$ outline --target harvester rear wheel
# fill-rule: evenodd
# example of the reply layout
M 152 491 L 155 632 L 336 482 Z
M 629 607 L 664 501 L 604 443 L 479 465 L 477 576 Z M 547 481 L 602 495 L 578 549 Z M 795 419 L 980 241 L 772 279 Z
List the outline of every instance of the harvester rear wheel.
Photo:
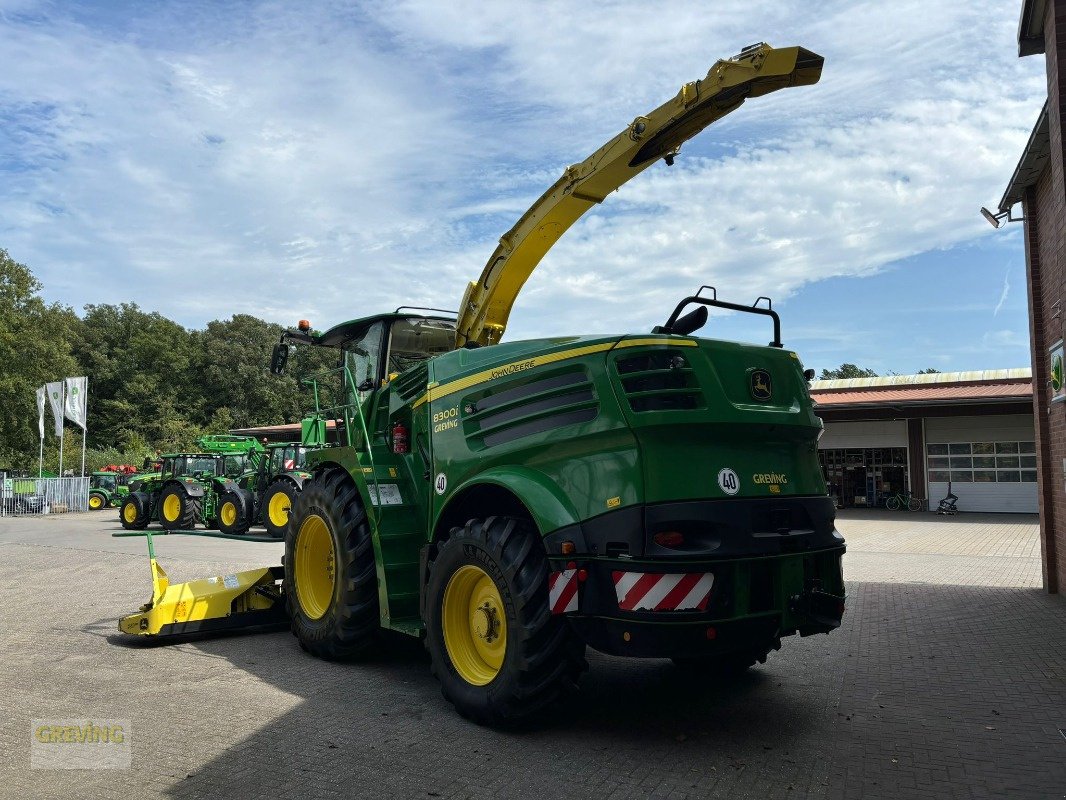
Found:
M 140 492 L 133 492 L 125 497 L 120 508 L 120 521 L 124 529 L 139 530 L 146 528 L 150 521 L 149 512 L 149 498 L 147 494 Z
M 548 561 L 535 527 L 524 518 L 492 517 L 484 520 L 472 520 L 462 528 L 456 528 L 440 546 L 430 566 L 426 597 L 427 645 L 434 673 L 441 682 L 443 696 L 464 716 L 484 725 L 511 725 L 538 712 L 576 686 L 580 673 L 586 668 L 584 645 L 563 617 L 550 614 L 548 594 Z
M 164 488 L 159 498 L 159 519 L 163 528 L 169 530 L 186 530 L 194 528 L 199 517 L 200 505 L 200 498 L 193 497 L 179 484 L 173 484 Z
M 249 530 L 250 524 L 248 508 L 245 504 L 245 499 L 232 490 L 221 494 L 218 503 L 218 525 L 221 532 L 233 535 L 240 535 L 245 533 Z
M 99 493 L 94 492 L 89 494 L 88 505 L 90 510 L 101 510 L 107 505 L 107 501 L 104 495 Z
M 267 489 L 264 495 L 263 521 L 269 535 L 280 540 L 285 537 L 288 523 L 296 497 L 298 493 L 294 485 L 288 480 L 280 479 L 274 481 Z
M 311 478 L 298 496 L 286 534 L 284 563 L 287 606 L 293 632 L 303 648 L 312 654 L 330 660 L 350 659 L 366 653 L 374 644 L 380 627 L 375 561 L 370 526 L 355 483 L 345 469 L 329 468 Z

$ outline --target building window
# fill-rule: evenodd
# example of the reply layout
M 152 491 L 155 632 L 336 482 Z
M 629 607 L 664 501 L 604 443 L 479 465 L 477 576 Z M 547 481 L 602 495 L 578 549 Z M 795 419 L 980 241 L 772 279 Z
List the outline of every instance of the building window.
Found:
M 927 470 L 930 482 L 981 483 L 1036 483 L 1036 469 L 1035 442 L 973 442 L 969 443 L 931 443 L 927 445 Z

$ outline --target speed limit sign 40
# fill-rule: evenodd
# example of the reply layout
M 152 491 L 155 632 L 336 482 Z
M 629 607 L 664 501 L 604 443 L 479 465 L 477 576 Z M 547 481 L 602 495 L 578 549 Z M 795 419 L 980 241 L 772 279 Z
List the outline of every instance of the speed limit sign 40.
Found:
M 722 491 L 729 495 L 734 495 L 739 491 L 740 485 L 738 475 L 731 468 L 722 468 L 718 474 L 718 484 Z

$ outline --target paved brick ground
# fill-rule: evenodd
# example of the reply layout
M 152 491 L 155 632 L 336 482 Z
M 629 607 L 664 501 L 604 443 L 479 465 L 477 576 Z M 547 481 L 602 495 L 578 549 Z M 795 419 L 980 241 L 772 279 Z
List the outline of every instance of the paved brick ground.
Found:
M 581 694 L 545 728 L 507 735 L 467 724 L 443 702 L 418 643 L 397 638 L 372 662 L 344 665 L 317 662 L 302 653 L 289 633 L 210 639 L 169 647 L 128 646 L 113 633 L 116 618 L 144 602 L 149 581 L 141 541 L 112 539 L 113 514 L 0 522 L 0 798 L 120 797 L 613 798 L 1066 798 L 1066 600 L 1041 593 L 1035 518 L 969 515 L 945 521 L 930 516 L 861 512 L 841 517 L 840 527 L 848 537 L 849 611 L 842 629 L 829 636 L 789 641 L 764 666 L 728 686 L 683 676 L 667 662 L 622 660 L 593 654 Z M 29 770 L 29 721 L 32 717 L 132 718 L 133 770 L 108 772 Z M 277 560 L 279 547 L 173 538 L 159 541 L 159 556 L 175 581 Z

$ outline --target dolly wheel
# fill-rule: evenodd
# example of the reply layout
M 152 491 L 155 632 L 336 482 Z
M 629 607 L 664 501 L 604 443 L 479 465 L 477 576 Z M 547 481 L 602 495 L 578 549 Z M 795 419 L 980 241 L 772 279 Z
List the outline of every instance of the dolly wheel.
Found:
M 106 505 L 106 501 L 103 495 L 96 493 L 90 493 L 88 500 L 88 505 L 90 510 L 100 510 Z
M 293 632 L 303 648 L 312 654 L 330 660 L 350 659 L 364 654 L 374 646 L 380 626 L 375 561 L 369 523 L 355 483 L 344 469 L 330 468 L 316 475 L 306 483 L 298 496 L 286 534 L 284 563 L 287 606 Z
M 220 495 L 217 518 L 219 530 L 224 533 L 234 535 L 246 534 L 250 526 L 245 504 L 242 498 L 235 492 L 229 491 Z
M 295 487 L 289 480 L 275 480 L 268 488 L 264 495 L 263 502 L 264 506 L 263 521 L 270 536 L 280 539 L 285 537 L 287 526 L 294 501 L 298 493 Z
M 140 492 L 134 492 L 127 495 L 120 508 L 119 516 L 123 528 L 131 530 L 140 530 L 146 528 L 149 522 L 149 498 L 147 494 Z
M 462 529 L 456 528 L 440 546 L 430 566 L 426 595 L 427 645 L 434 673 L 441 682 L 443 695 L 464 715 L 481 724 L 502 725 L 517 722 L 539 711 L 576 686 L 579 675 L 586 667 L 583 642 L 575 635 L 565 618 L 550 614 L 548 595 L 548 562 L 538 533 L 530 522 L 522 518 L 492 517 L 485 520 L 472 520 Z
M 159 519 L 163 528 L 169 530 L 186 530 L 194 528 L 199 517 L 200 505 L 200 499 L 193 497 L 179 484 L 171 484 L 163 489 L 159 499 Z

